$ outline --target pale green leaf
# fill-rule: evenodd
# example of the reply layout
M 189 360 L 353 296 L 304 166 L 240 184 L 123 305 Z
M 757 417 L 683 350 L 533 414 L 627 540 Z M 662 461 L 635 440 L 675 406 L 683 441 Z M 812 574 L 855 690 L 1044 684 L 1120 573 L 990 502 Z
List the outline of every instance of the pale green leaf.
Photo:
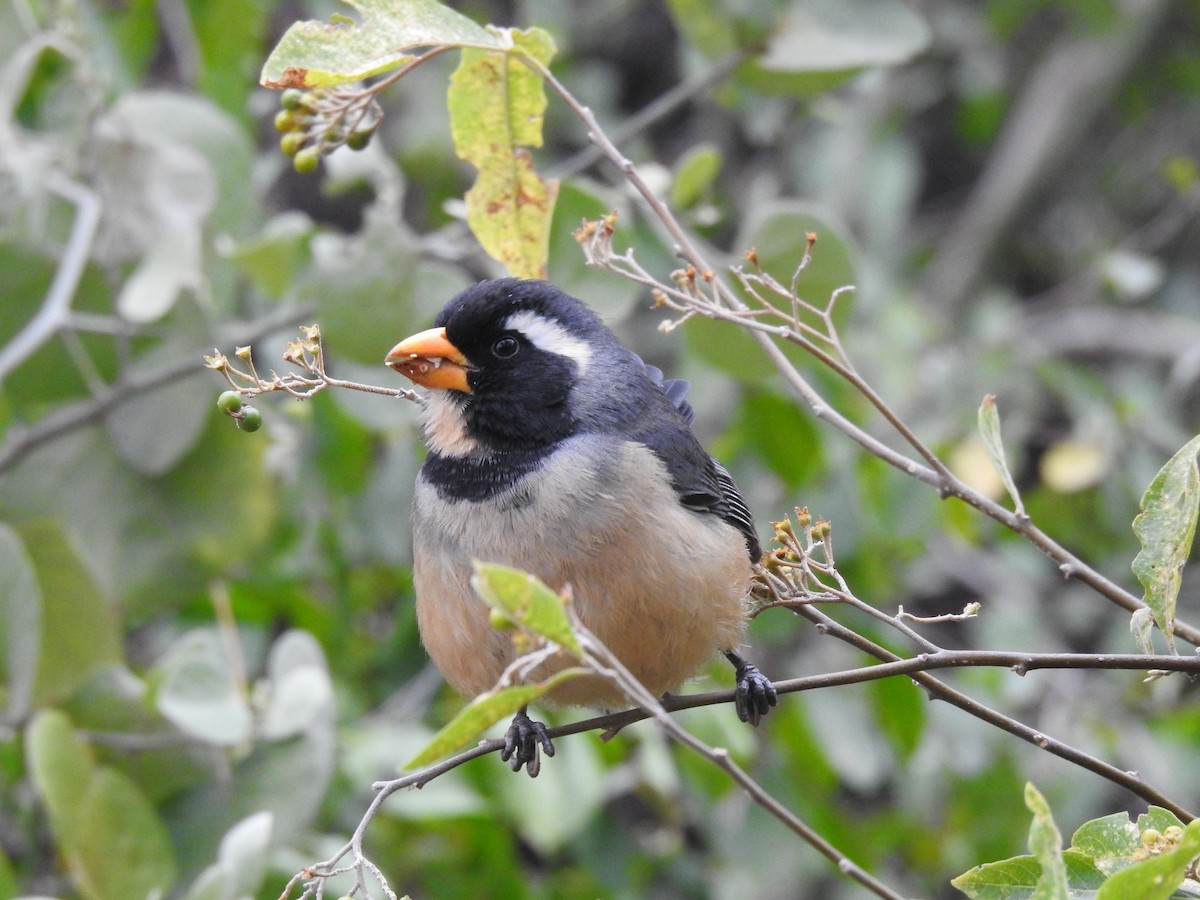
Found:
M 835 71 L 870 66 L 896 65 L 910 60 L 928 46 L 932 37 L 931 29 L 925 20 L 901 0 L 792 0 L 778 29 L 771 38 L 758 64 L 769 71 L 788 72 Z
M 247 817 L 232 827 L 221 840 L 217 860 L 198 877 L 187 894 L 187 900 L 227 900 L 253 896 L 261 884 L 265 871 L 274 818 L 270 812 L 264 811 Z
M 1152 637 L 1154 618 L 1151 609 L 1143 607 L 1134 611 L 1130 619 L 1129 628 L 1139 651 L 1145 654 L 1151 654 L 1155 653 Z
M 479 26 L 469 19 L 434 0 L 346 0 L 362 15 L 358 23 L 338 15 L 333 22 L 305 21 L 292 25 L 272 52 L 264 66 L 260 80 L 264 86 L 280 89 L 291 87 L 304 88 L 335 85 L 363 79 L 401 66 L 411 58 L 407 52 L 417 48 L 449 45 L 464 47 L 501 47 L 501 36 Z
M 36 715 L 25 732 L 25 757 L 32 781 L 48 813 L 51 825 L 63 845 L 71 842 L 82 813 L 85 795 L 95 766 L 91 751 L 76 737 L 70 719 L 59 710 L 45 710 Z
M 5 717 L 11 721 L 22 719 L 30 712 L 38 663 L 42 613 L 40 592 L 33 563 L 26 552 L 20 536 L 6 524 L 0 522 L 0 571 L 5 575 L 0 580 L 0 651 L 3 655 L 3 667 L 8 696 Z
M 670 202 L 673 207 L 683 209 L 691 207 L 701 199 L 719 175 L 723 160 L 721 152 L 714 144 L 702 144 L 694 147 L 688 151 L 676 166 L 670 192 Z
M 534 576 L 517 569 L 497 564 L 476 562 L 472 585 L 483 600 L 494 609 L 499 610 L 525 628 L 559 645 L 577 657 L 582 657 L 582 650 L 570 626 L 563 599 Z
M 505 266 L 511 275 L 528 278 L 545 277 L 550 229 L 558 183 L 544 181 L 534 170 L 528 147 L 540 147 L 546 100 L 541 78 L 518 58 L 518 53 L 546 65 L 557 51 L 551 38 L 541 29 L 508 32 L 518 52 L 464 49 L 461 64 L 452 77 L 448 97 L 452 134 L 457 155 L 479 169 L 476 181 L 466 196 L 468 225 L 486 251 Z
M 790 0 L 781 20 L 768 40 L 765 52 L 739 69 L 738 78 L 762 92 L 812 96 L 830 91 L 866 67 L 893 66 L 907 62 L 925 50 L 930 44 L 932 32 L 927 22 L 903 0 Z
M 266 739 L 277 740 L 300 734 L 329 713 L 333 704 L 333 689 L 324 655 L 312 634 L 299 630 L 292 630 L 282 634 L 272 647 L 268 663 L 269 692 L 260 717 L 258 732 Z
M 1001 436 L 999 415 L 994 396 L 989 394 L 984 397 L 978 412 L 978 429 L 988 457 L 1013 501 L 1015 512 L 1019 515 L 1024 515 L 1024 508 L 1014 480 L 1008 466 Z
M 45 806 L 60 849 L 80 893 L 89 900 L 111 900 L 115 898 L 141 898 L 164 895 L 175 878 L 174 855 L 166 830 L 150 803 L 130 779 L 114 769 L 96 766 L 89 750 L 76 736 L 68 716 L 58 711 L 46 711 L 36 715 L 26 734 L 26 758 L 34 784 Z
M 462 747 L 479 736 L 489 727 L 516 712 L 569 678 L 588 673 L 585 668 L 575 667 L 559 671 L 545 681 L 528 685 L 520 685 L 484 693 L 475 698 L 438 732 L 422 750 L 404 765 L 403 769 L 414 769 L 428 765 Z
M 1068 894 L 1067 871 L 1063 856 L 1062 839 L 1045 799 L 1031 783 L 1027 783 L 1025 789 L 1025 802 L 1033 817 L 1029 834 L 1029 847 L 1041 869 L 1031 900 L 1067 900 Z
M 145 323 L 157 321 L 166 315 L 184 290 L 196 291 L 203 283 L 201 232 L 198 228 L 180 228 L 161 235 L 150 247 L 122 287 L 117 299 L 117 309 L 121 316 L 134 322 Z
M 252 721 L 250 710 L 241 688 L 233 679 L 230 668 L 216 635 L 208 631 L 198 630 L 185 636 L 173 650 L 163 667 L 162 683 L 156 698 L 157 709 L 179 729 L 203 741 L 220 746 L 234 746 L 247 740 L 251 735 Z
M 113 900 L 117 898 L 147 898 L 164 896 L 176 878 L 174 853 L 166 828 L 155 810 L 134 782 L 117 770 L 101 766 L 95 771 L 83 800 L 73 846 L 66 848 L 78 861 L 77 881 L 83 894 L 93 900 Z
M 1143 496 L 1139 515 L 1133 520 L 1133 529 L 1142 547 L 1132 563 L 1132 570 L 1145 590 L 1144 599 L 1173 653 L 1174 649 L 1173 631 L 1176 602 L 1182 579 L 1182 571 L 1191 550 L 1200 506 L 1200 472 L 1197 468 L 1197 454 L 1200 450 L 1200 435 L 1181 448 L 1157 474 Z
M 1167 900 L 1186 880 L 1190 864 L 1200 855 L 1200 821 L 1194 821 L 1188 825 L 1178 843 L 1170 850 L 1152 855 L 1113 874 L 1101 887 L 1096 895 L 1096 900 L 1123 900 L 1136 897 L 1140 900 Z
M 69 540 L 56 523 L 44 520 L 27 524 L 20 529 L 25 549 L 36 571 L 42 599 L 40 644 L 33 702 L 39 705 L 67 698 L 102 668 L 121 662 L 121 650 L 118 616 L 103 596 Z
M 200 378 L 179 378 L 139 397 L 136 401 L 119 404 L 105 416 L 104 425 L 111 444 L 122 460 L 143 475 L 154 477 L 170 471 L 198 444 L 211 415 L 214 395 L 212 381 Z M 138 358 L 129 369 L 131 373 L 159 370 L 187 352 L 175 342 L 155 348 Z

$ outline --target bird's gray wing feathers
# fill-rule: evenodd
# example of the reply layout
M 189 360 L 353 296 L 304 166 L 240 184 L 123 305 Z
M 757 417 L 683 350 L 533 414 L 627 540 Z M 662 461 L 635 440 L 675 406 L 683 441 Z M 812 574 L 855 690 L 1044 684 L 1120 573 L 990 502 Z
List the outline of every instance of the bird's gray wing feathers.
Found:
M 722 464 L 705 452 L 690 430 L 696 412 L 685 398 L 690 384 L 684 379 L 664 379 L 662 371 L 636 357 L 643 366 L 650 381 L 659 388 L 678 416 L 674 418 L 663 410 L 651 410 L 652 414 L 642 419 L 648 426 L 635 436 L 653 450 L 666 466 L 682 503 L 689 508 L 714 514 L 740 530 L 745 537 L 751 561 L 757 563 L 761 550 L 751 512 L 732 477 Z

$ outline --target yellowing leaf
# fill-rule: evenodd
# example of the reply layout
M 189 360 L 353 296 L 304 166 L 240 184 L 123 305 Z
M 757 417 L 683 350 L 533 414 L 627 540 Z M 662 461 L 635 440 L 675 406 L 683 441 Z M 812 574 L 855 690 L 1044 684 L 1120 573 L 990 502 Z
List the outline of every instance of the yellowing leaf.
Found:
M 329 86 L 355 81 L 397 68 L 410 60 L 409 51 L 415 48 L 445 45 L 464 47 L 500 47 L 502 42 L 500 37 L 434 0 L 345 0 L 361 14 L 362 20 L 356 23 L 343 16 L 334 16 L 332 22 L 304 21 L 291 26 L 270 55 L 261 72 L 261 84 L 275 89 Z
M 557 181 L 544 181 L 534 170 L 527 148 L 540 146 L 546 100 L 541 78 L 517 58 L 522 53 L 546 65 L 557 51 L 550 36 L 539 28 L 526 31 L 509 31 L 514 51 L 464 48 L 461 64 L 452 77 L 448 100 L 453 138 L 457 154 L 479 170 L 477 180 L 466 196 L 468 225 L 486 251 L 505 266 L 511 275 L 527 278 L 545 278 L 550 228 L 557 191 Z
M 1142 548 L 1133 561 L 1132 570 L 1145 590 L 1144 601 L 1151 611 L 1170 648 L 1174 652 L 1173 629 L 1177 596 L 1181 585 L 1183 567 L 1190 553 L 1200 509 L 1200 472 L 1197 468 L 1197 455 L 1200 451 L 1200 435 L 1186 445 L 1159 471 L 1142 498 L 1141 509 L 1132 526 Z
M 1101 481 L 1110 468 L 1110 457 L 1102 448 L 1093 443 L 1075 440 L 1060 442 L 1049 448 L 1043 456 L 1039 465 L 1040 476 L 1047 486 L 1060 493 L 1072 493 L 1092 487 Z
M 413 769 L 428 765 L 465 745 L 478 737 L 490 726 L 521 709 L 566 679 L 587 673 L 586 669 L 577 667 L 561 670 L 543 682 L 530 685 L 520 685 L 479 695 L 438 732 L 422 750 L 402 768 Z

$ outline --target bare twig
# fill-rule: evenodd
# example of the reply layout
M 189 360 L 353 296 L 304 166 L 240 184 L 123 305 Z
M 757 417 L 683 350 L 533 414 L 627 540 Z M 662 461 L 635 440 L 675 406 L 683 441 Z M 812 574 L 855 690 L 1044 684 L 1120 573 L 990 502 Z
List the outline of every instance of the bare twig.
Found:
M 57 408 L 30 426 L 10 425 L 0 446 L 0 476 L 12 468 L 33 450 L 78 428 L 96 423 L 111 411 L 143 394 L 183 379 L 201 376 L 206 370 L 196 362 L 196 354 L 183 354 L 176 360 L 157 369 L 123 374 L 117 381 L 92 398 Z M 233 329 L 228 343 L 251 343 L 291 323 L 312 317 L 314 309 L 310 306 L 276 309 L 256 322 L 240 324 Z
M 2 381 L 68 324 L 71 313 L 71 304 L 91 251 L 100 220 L 101 204 L 98 195 L 89 188 L 60 176 L 54 176 L 47 183 L 48 188 L 76 206 L 76 213 L 69 238 L 44 301 L 37 314 L 9 341 L 0 350 L 0 381 Z

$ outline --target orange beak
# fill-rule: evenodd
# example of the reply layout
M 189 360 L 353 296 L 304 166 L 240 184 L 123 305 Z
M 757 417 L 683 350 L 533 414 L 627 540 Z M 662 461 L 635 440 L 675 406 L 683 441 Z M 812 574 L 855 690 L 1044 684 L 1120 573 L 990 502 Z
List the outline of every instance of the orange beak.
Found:
M 389 351 L 384 363 L 417 384 L 431 389 L 454 390 L 466 393 L 471 393 L 467 378 L 468 359 L 446 338 L 445 328 L 434 328 L 413 335 L 403 340 Z

